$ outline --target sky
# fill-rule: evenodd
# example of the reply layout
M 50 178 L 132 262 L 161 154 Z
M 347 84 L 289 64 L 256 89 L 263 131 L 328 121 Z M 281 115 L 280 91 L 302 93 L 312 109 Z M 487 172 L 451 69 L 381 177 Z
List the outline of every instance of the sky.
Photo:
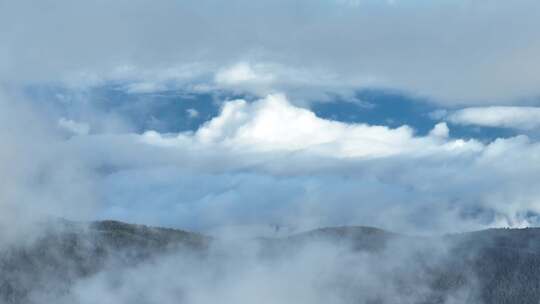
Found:
M 531 0 L 504 1 L 336 0 L 251 1 L 101 0 L 77 1 L 60 0 L 28 1 L 0 0 L 0 208 L 0 228 L 18 224 L 23 229 L 41 218 L 59 217 L 77 220 L 111 219 L 198 231 L 214 235 L 267 235 L 277 232 L 292 233 L 325 226 L 362 225 L 415 234 L 435 234 L 499 227 L 539 226 L 540 222 L 540 31 L 540 2 Z M 12 230 L 0 232 L 6 237 L 17 234 Z

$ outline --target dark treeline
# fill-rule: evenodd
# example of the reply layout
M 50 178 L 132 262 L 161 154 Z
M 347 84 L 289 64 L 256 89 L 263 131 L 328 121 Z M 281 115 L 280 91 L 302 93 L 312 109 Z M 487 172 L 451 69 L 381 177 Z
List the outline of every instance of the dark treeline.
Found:
M 321 229 L 280 239 L 259 239 L 255 241 L 262 261 L 272 259 L 285 259 L 309 244 L 324 244 L 328 247 L 376 258 L 371 260 L 383 264 L 395 262 L 396 266 L 384 277 L 384 281 L 397 288 L 399 294 L 403 296 L 403 303 L 452 303 L 452 299 L 457 303 L 521 303 L 540 303 L 540 229 L 496 229 L 437 237 L 410 237 L 365 227 L 342 227 Z M 181 253 L 204 258 L 216 240 L 199 234 L 170 229 L 154 228 L 111 221 L 83 224 L 63 222 L 47 228 L 40 239 L 25 245 L 11 245 L 0 252 L 0 303 L 40 303 L 40 299 L 44 294 L 61 296 L 69 293 L 73 283 L 82 278 L 90 277 L 105 269 L 134 267 L 140 263 L 158 260 L 162 255 Z M 337 280 L 335 288 L 341 288 L 352 295 L 346 303 L 389 303 L 382 290 L 355 293 L 357 281 Z M 352 272 L 362 265 L 349 265 Z M 419 293 L 420 285 L 425 290 Z

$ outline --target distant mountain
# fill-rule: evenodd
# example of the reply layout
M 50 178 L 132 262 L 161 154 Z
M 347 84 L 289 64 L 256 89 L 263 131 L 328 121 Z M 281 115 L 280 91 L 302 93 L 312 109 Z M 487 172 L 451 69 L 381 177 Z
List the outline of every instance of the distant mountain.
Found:
M 343 244 L 358 252 L 370 252 L 381 257 L 381 262 L 392 259 L 394 255 L 405 255 L 401 262 L 409 263 L 409 267 L 415 270 L 416 274 L 406 273 L 395 273 L 392 279 L 402 281 L 403 292 L 414 289 L 419 280 L 426 280 L 423 284 L 429 286 L 432 293 L 420 303 L 449 303 L 448 295 L 468 286 L 474 286 L 475 291 L 458 302 L 494 304 L 505 303 L 511 304 L 540 303 L 540 228 L 510 229 L 491 229 L 474 232 L 446 235 L 439 237 L 414 237 L 397 234 L 374 228 L 364 227 L 339 227 L 337 228 L 324 228 L 293 236 L 283 241 L 296 245 L 316 241 L 328 242 L 338 246 Z M 374 298 L 373 303 L 383 303 Z M 423 277 L 419 279 L 416 275 L 421 273 Z
M 299 250 L 303 247 L 313 243 L 328 244 L 337 248 L 342 247 L 353 250 L 373 252 L 383 250 L 388 242 L 394 240 L 398 240 L 407 237 L 376 228 L 368 227 L 327 227 L 301 233 L 282 238 L 262 238 L 258 239 L 261 249 L 261 255 L 270 257 L 279 256 L 285 252 L 290 253 Z
M 387 270 L 381 271 L 385 282 L 397 287 L 398 294 L 403 296 L 403 303 L 477 303 L 496 304 L 503 303 L 536 304 L 540 302 L 540 229 L 495 229 L 436 237 L 412 237 L 368 227 L 338 227 L 319 229 L 279 239 L 268 238 L 253 240 L 262 259 L 278 259 L 285 260 L 303 250 L 317 250 L 319 245 L 327 249 L 354 255 L 364 255 L 373 267 Z M 69 293 L 73 283 L 80 279 L 92 276 L 105 269 L 126 269 L 150 261 L 157 261 L 164 255 L 181 253 L 203 259 L 208 255 L 217 240 L 203 235 L 174 229 L 156 228 L 113 221 L 94 222 L 86 224 L 62 221 L 45 227 L 42 237 L 29 244 L 4 248 L 0 252 L 0 303 L 41 303 L 35 296 L 44 293 L 61 295 Z M 349 303 L 390 303 L 384 296 L 384 292 L 358 293 Z M 356 281 L 341 281 L 348 291 L 354 294 Z M 352 271 L 361 265 L 349 265 Z M 418 293 L 422 296 L 408 297 Z M 417 291 L 422 286 L 422 292 Z
M 129 267 L 167 253 L 180 251 L 199 254 L 205 250 L 212 239 L 199 234 L 172 229 L 156 228 L 113 221 L 103 221 L 84 224 L 66 221 L 62 221 L 51 225 L 43 225 L 45 230 L 42 237 L 28 245 L 15 246 L 0 251 L 0 303 L 26 303 L 35 291 L 63 294 L 68 292 L 71 284 L 75 280 L 95 274 L 101 270 L 112 265 L 116 267 Z

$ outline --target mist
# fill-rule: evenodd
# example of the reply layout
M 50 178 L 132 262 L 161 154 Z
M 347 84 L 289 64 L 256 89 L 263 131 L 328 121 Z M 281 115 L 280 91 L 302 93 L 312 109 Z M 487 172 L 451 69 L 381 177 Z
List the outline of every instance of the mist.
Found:
M 212 239 L 202 247 L 187 243 L 175 246 L 171 243 L 159 250 L 142 246 L 129 247 L 129 236 L 109 243 L 85 234 L 95 229 L 103 234 L 109 226 L 115 229 L 151 229 L 147 232 L 156 236 L 166 232 L 149 228 L 127 227 L 122 224 L 106 223 L 95 226 L 68 223 L 49 230 L 44 249 L 45 257 L 33 256 L 29 250 L 27 260 L 35 266 L 24 265 L 17 273 L 4 268 L 4 275 L 14 275 L 11 279 L 28 288 L 18 303 L 96 303 L 207 303 L 224 302 L 247 303 L 257 302 L 266 303 L 482 303 L 474 269 L 461 269 L 468 261 L 455 259 L 454 255 L 463 253 L 457 248 L 464 242 L 437 238 L 424 238 L 404 236 L 369 228 L 322 230 L 281 238 L 222 240 Z M 60 240 L 74 232 L 80 233 L 75 246 Z M 467 252 L 468 260 L 480 253 Z M 119 248 L 117 241 L 128 242 Z M 344 235 L 336 238 L 335 233 Z
M 141 265 L 134 269 L 123 271 L 106 271 L 77 283 L 72 298 L 65 302 L 92 303 L 101 299 L 107 299 L 105 303 L 175 303 L 179 302 L 203 304 L 220 302 L 237 303 L 378 303 L 419 303 L 434 296 L 427 270 L 421 268 L 418 261 L 413 258 L 416 249 L 389 248 L 379 256 L 367 253 L 355 253 L 347 248 L 337 248 L 324 243 L 308 245 L 298 251 L 286 256 L 268 257 L 257 256 L 257 249 L 235 244 L 214 249 L 208 258 L 200 260 L 176 255 L 165 257 L 153 263 Z M 473 284 L 453 291 L 442 303 L 471 303 L 475 290 Z M 442 263 L 445 256 L 444 252 L 432 253 L 429 263 Z

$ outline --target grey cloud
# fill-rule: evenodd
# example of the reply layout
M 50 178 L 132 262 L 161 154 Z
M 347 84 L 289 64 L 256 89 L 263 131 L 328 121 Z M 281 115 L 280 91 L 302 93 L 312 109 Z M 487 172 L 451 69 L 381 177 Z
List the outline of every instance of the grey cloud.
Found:
M 87 219 L 91 215 L 96 197 L 93 191 L 94 183 L 93 174 L 77 156 L 64 154 L 61 147 L 62 138 L 55 128 L 48 123 L 41 113 L 35 111 L 31 104 L 11 94 L 3 93 L 0 97 L 0 137 L 2 141 L 0 152 L 0 224 L 0 242 L 6 242 L 29 239 L 34 236 L 33 223 L 46 220 L 51 217 L 69 217 Z
M 223 69 L 241 62 L 253 63 L 255 69 L 261 64 L 266 73 L 289 81 L 272 83 L 271 89 L 288 90 L 302 95 L 319 96 L 329 91 L 345 92 L 367 86 L 389 87 L 429 97 L 443 103 L 509 103 L 520 102 L 538 95 L 538 76 L 531 71 L 538 70 L 539 62 L 536 55 L 539 51 L 538 21 L 539 3 L 533 0 L 477 2 L 465 0 L 447 2 L 361 1 L 353 3 L 340 1 L 211 1 L 162 1 L 151 3 L 144 1 L 78 1 L 48 0 L 36 4 L 30 1 L 3 1 L 0 16 L 3 41 L 0 48 L 3 81 L 11 82 L 46 81 L 84 79 L 91 82 L 109 78 L 135 78 L 146 73 L 165 76 L 147 78 L 154 88 L 156 79 L 172 79 L 191 84 L 194 80 L 212 83 L 213 75 Z M 174 67 L 181 67 L 181 75 L 175 74 Z M 135 66 L 137 73 L 129 72 L 128 66 Z

